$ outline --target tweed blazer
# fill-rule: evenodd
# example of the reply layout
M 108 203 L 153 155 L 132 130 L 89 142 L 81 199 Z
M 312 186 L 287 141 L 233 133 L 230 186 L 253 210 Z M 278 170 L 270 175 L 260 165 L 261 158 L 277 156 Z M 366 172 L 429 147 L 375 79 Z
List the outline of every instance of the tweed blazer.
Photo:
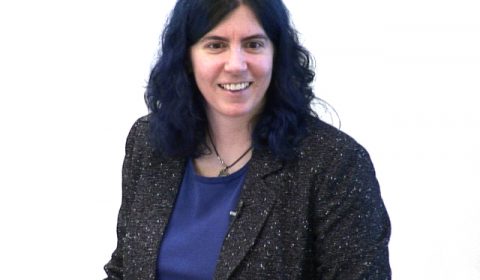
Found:
M 388 243 L 390 235 L 390 221 L 381 197 L 373 166 L 366 150 L 349 136 L 315 118 L 309 122 L 308 135 L 299 146 L 297 159 L 290 161 L 279 161 L 268 151 L 254 150 L 237 209 L 237 214 L 231 222 L 216 265 L 215 279 L 377 279 L 391 279 L 388 252 Z M 133 126 L 127 139 L 122 179 L 122 203 L 119 212 L 117 230 L 117 247 L 105 269 L 109 279 L 140 280 L 152 280 L 156 278 L 156 265 L 158 250 L 181 183 L 187 159 L 155 156 L 148 139 L 148 116 L 140 119 Z

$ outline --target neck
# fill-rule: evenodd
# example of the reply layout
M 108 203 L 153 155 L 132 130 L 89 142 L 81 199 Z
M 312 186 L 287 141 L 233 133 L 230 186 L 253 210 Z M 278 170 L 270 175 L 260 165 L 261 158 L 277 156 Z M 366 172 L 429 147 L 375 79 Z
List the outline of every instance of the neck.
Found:
M 205 176 L 218 176 L 219 172 L 223 167 L 217 158 L 213 148 L 214 144 L 219 156 L 227 166 L 233 163 L 252 146 L 251 135 L 253 127 L 251 123 L 240 118 L 209 118 L 209 131 L 213 145 L 210 143 L 210 139 L 207 138 L 207 142 L 210 147 L 212 153 L 196 159 L 195 162 L 197 172 Z M 249 160 L 251 158 L 252 152 L 250 151 L 229 169 L 229 173 L 232 173 L 238 170 L 246 164 Z
M 235 150 L 245 150 L 251 146 L 251 137 L 253 129 L 253 124 L 251 121 L 244 118 L 217 118 L 209 116 L 209 127 L 211 136 L 218 151 L 221 156 L 227 157 L 230 150 L 235 155 Z

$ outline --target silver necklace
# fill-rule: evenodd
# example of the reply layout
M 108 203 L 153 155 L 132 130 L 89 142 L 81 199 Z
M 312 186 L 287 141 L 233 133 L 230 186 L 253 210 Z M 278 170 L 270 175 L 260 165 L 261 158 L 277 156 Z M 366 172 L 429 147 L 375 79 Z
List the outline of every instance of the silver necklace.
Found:
M 243 158 L 244 158 L 253 147 L 251 146 L 236 160 L 231 164 L 229 165 L 227 165 L 223 159 L 220 156 L 212 139 L 209 132 L 207 132 L 208 136 L 213 148 L 215 153 L 218 160 L 222 166 L 222 168 L 220 171 L 218 175 L 218 177 L 221 177 L 230 175 L 229 171 L 228 170 L 236 164 Z

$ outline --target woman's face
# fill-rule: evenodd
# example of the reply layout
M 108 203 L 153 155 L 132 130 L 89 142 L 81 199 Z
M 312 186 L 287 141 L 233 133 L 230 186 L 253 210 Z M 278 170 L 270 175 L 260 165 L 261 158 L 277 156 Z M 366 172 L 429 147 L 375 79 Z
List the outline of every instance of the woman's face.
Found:
M 252 11 L 246 5 L 241 5 L 191 47 L 190 56 L 196 83 L 206 102 L 207 116 L 212 117 L 246 117 L 250 120 L 261 111 L 265 99 L 265 95 L 271 81 L 274 50 L 271 42 Z

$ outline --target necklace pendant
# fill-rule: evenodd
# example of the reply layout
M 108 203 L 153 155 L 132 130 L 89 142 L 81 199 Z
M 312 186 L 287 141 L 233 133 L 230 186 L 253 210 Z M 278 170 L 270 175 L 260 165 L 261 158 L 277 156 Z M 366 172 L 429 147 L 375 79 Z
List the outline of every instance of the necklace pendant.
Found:
M 224 168 L 220 170 L 218 177 L 222 177 L 230 175 L 229 171 L 228 173 L 228 168 Z

